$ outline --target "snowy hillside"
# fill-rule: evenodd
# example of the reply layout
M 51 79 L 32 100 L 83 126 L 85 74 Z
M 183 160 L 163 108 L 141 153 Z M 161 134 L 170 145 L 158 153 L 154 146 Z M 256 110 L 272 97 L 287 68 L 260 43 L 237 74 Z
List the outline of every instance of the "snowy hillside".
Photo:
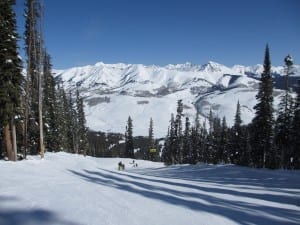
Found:
M 209 62 L 203 65 L 194 65 L 190 63 L 174 65 L 168 65 L 164 67 L 154 66 L 147 66 L 139 64 L 105 64 L 101 62 L 92 66 L 78 67 L 65 70 L 56 71 L 56 78 L 64 82 L 64 86 L 68 89 L 73 91 L 77 88 L 80 90 L 85 102 L 85 110 L 87 118 L 87 124 L 90 129 L 98 131 L 124 133 L 128 116 L 133 117 L 134 135 L 147 135 L 150 117 L 152 117 L 154 122 L 154 133 L 156 137 L 162 137 L 166 135 L 171 113 L 176 113 L 176 108 L 177 100 L 183 99 L 184 107 L 184 113 L 192 119 L 198 110 L 203 120 L 207 116 L 210 109 L 212 109 L 215 115 L 221 117 L 226 116 L 228 124 L 232 124 L 237 102 L 239 100 L 242 107 L 242 118 L 245 123 L 250 122 L 254 114 L 253 107 L 256 103 L 255 96 L 257 92 L 258 83 L 258 79 L 263 69 L 262 65 L 258 65 L 251 67 L 247 67 L 239 65 L 231 68 L 225 66 L 214 62 Z M 273 74 L 284 74 L 283 67 L 272 67 Z M 300 67 L 295 65 L 295 76 L 299 75 Z M 280 91 L 275 91 L 275 99 L 279 99 Z
M 34 157 L 18 162 L 8 162 L 0 161 L 0 225 L 142 225 L 163 225 L 167 224 L 180 225 L 186 224 L 193 225 L 226 225 L 249 224 L 295 225 L 300 223 L 300 175 L 298 171 L 272 171 L 260 169 L 244 168 L 231 165 L 186 165 L 165 167 L 160 163 L 156 163 L 145 161 L 137 161 L 139 168 L 133 168 L 130 159 L 107 158 L 94 158 L 64 153 L 47 153 L 44 160 Z M 117 165 L 120 159 L 126 166 L 126 171 L 117 171 Z

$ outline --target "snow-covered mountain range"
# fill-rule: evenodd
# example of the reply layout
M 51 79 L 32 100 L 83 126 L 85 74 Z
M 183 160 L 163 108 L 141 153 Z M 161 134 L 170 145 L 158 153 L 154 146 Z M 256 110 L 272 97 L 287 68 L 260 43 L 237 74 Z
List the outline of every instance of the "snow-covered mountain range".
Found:
M 171 113 L 176 113 L 177 100 L 182 99 L 184 104 L 184 112 L 192 121 L 198 110 L 204 122 L 211 108 L 215 115 L 221 117 L 225 116 L 229 125 L 232 125 L 236 109 L 237 101 L 240 101 L 243 121 L 248 124 L 254 116 L 253 106 L 257 103 L 255 98 L 259 82 L 259 78 L 263 70 L 263 65 L 249 66 L 236 65 L 230 68 L 215 62 L 209 62 L 203 65 L 196 65 L 189 63 L 173 65 L 162 67 L 154 65 L 148 66 L 140 64 L 105 64 L 101 62 L 92 65 L 72 68 L 65 70 L 55 70 L 56 78 L 62 81 L 66 89 L 75 93 L 76 87 L 80 90 L 85 102 L 85 111 L 87 118 L 87 126 L 91 129 L 97 131 L 124 133 L 127 119 L 130 115 L 133 120 L 133 131 L 135 136 L 148 134 L 149 121 L 152 116 L 154 123 L 154 132 L 156 137 L 166 136 Z M 276 88 L 274 93 L 276 107 L 281 93 L 280 84 L 284 74 L 284 67 L 272 67 Z M 294 65 L 294 73 L 291 77 L 291 86 L 295 84 L 295 80 L 300 77 L 300 65 Z

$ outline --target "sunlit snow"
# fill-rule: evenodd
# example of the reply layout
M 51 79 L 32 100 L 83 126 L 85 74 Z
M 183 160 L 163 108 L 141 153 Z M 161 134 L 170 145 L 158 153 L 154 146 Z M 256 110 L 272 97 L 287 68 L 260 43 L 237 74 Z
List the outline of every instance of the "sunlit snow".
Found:
M 163 225 L 167 224 L 178 225 L 223 225 L 252 224 L 292 225 L 300 224 L 300 176 L 299 171 L 272 171 L 260 169 L 246 168 L 230 165 L 181 165 L 166 167 L 161 163 L 137 160 L 138 168 L 132 167 L 132 159 L 86 157 L 64 153 L 46 153 L 44 161 L 36 157 L 31 157 L 27 160 L 16 162 L 8 162 L 0 161 L 0 225 L 118 225 Z M 120 160 L 125 164 L 125 171 L 118 171 L 117 165 Z

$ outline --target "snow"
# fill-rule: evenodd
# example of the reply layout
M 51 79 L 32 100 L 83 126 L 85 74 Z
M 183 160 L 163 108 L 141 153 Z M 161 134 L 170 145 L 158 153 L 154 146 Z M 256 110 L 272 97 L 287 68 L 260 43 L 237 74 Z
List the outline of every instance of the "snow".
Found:
M 241 107 L 241 113 L 242 119 L 244 124 L 248 124 L 254 116 L 255 111 L 253 109 L 257 102 L 255 97 L 257 93 L 256 90 L 249 88 L 235 88 L 222 92 L 216 91 L 202 98 L 197 104 L 197 106 L 201 111 L 204 115 L 209 115 L 210 108 L 214 109 L 214 116 L 218 116 L 220 118 L 226 117 L 227 125 L 232 126 L 234 123 L 234 117 L 236 113 L 236 105 L 239 100 Z
M 14 225 L 18 224 L 27 225 L 53 224 L 64 225 L 114 225 L 118 224 L 127 225 L 160 225 L 171 224 L 175 225 L 190 224 L 204 225 L 213 224 L 223 225 L 252 224 L 268 224 L 277 225 L 300 224 L 300 171 L 274 171 L 246 168 L 230 165 L 209 165 L 203 164 L 193 165 L 180 165 L 165 167 L 160 163 L 137 160 L 138 168 L 132 168 L 132 159 L 106 158 L 98 158 L 86 157 L 64 153 L 46 153 L 44 160 L 32 156 L 27 160 L 16 162 L 10 162 L 0 161 L 0 225 Z M 117 171 L 117 163 L 121 160 L 126 166 L 125 171 Z
M 94 130 L 100 130 L 108 132 L 114 131 L 115 132 L 124 133 L 128 118 L 128 116 L 131 116 L 133 123 L 133 135 L 136 136 L 140 135 L 147 136 L 149 131 L 148 132 L 150 118 L 152 118 L 154 122 L 154 133 L 155 137 L 164 137 L 167 133 L 167 129 L 169 125 L 169 121 L 171 117 L 171 113 L 176 113 L 177 101 L 180 98 L 184 100 L 184 104 L 190 108 L 185 110 L 185 114 L 191 117 L 195 115 L 196 111 L 189 99 L 191 95 L 189 90 L 178 91 L 176 94 L 171 94 L 163 98 L 149 98 L 137 97 L 122 95 L 109 95 L 110 99 L 110 103 L 104 103 L 93 106 L 94 107 L 85 106 L 85 114 L 88 118 L 87 122 L 87 126 Z M 147 104 L 141 104 L 138 102 L 142 102 L 146 100 Z M 101 120 L 98 118 L 101 114 Z

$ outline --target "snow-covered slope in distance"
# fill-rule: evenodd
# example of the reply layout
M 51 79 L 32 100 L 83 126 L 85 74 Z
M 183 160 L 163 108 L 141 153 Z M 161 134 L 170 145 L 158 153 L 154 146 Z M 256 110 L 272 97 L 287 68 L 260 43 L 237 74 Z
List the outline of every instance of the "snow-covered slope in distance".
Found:
M 176 113 L 177 100 L 182 99 L 184 104 L 184 113 L 193 119 L 198 110 L 203 121 L 211 108 L 215 116 L 221 117 L 225 116 L 229 125 L 232 125 L 238 99 L 242 106 L 242 118 L 245 123 L 250 122 L 254 114 L 253 107 L 256 103 L 255 97 L 259 83 L 258 78 L 263 70 L 263 65 L 258 65 L 250 67 L 238 65 L 230 68 L 215 62 L 209 62 L 203 65 L 196 65 L 189 63 L 173 65 L 162 67 L 154 65 L 148 66 L 140 64 L 106 64 L 100 62 L 93 65 L 72 68 L 65 70 L 55 71 L 57 79 L 61 80 L 66 88 L 74 93 L 76 88 L 80 90 L 85 102 L 85 111 L 87 118 L 87 124 L 90 129 L 97 131 L 124 133 L 128 116 L 132 116 L 134 128 L 134 135 L 147 135 L 150 117 L 154 122 L 154 132 L 156 137 L 162 137 L 166 135 L 171 113 Z M 271 67 L 274 74 L 284 74 L 284 67 Z M 276 90 L 275 97 L 277 103 L 281 92 Z M 295 65 L 295 75 L 299 75 L 300 67 Z
M 210 225 L 233 225 L 252 224 L 295 225 L 300 223 L 300 176 L 298 171 L 275 171 L 242 167 L 231 165 L 208 165 L 204 164 L 192 165 L 180 165 L 164 167 L 162 163 L 158 163 L 140 160 L 136 160 L 138 168 L 132 168 L 132 159 L 108 158 L 93 158 L 59 152 L 61 153 L 46 153 L 43 160 L 35 156 L 28 156 L 28 160 L 13 162 L 0 161 L 0 225 L 142 225 L 163 225 L 167 224 L 178 225 Z M 120 160 L 125 164 L 125 171 L 117 171 L 117 165 Z

